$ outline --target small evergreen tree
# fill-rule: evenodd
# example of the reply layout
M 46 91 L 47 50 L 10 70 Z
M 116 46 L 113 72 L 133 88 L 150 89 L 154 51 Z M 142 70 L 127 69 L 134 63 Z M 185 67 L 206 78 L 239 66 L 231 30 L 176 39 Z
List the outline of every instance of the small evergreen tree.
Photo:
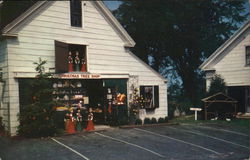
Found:
M 208 96 L 210 96 L 219 92 L 226 93 L 226 84 L 223 78 L 221 78 L 221 76 L 216 74 L 212 79 L 211 82 L 208 92 Z
M 156 124 L 157 122 L 156 118 L 153 117 L 151 120 L 151 124 Z
M 55 134 L 56 130 L 56 129 L 54 121 L 54 113 L 55 113 L 53 109 L 54 103 L 52 100 L 52 91 L 51 87 L 52 85 L 50 80 L 49 79 L 49 74 L 45 74 L 44 71 L 45 72 L 44 66 L 46 63 L 46 61 L 40 59 L 39 57 L 39 61 L 33 64 L 37 65 L 35 69 L 38 73 L 38 74 L 35 79 L 31 82 L 30 92 L 32 97 L 31 96 L 32 101 L 31 104 L 24 105 L 20 106 L 21 109 L 19 117 L 20 123 L 18 130 L 18 133 L 23 136 L 28 137 L 45 137 L 50 136 Z
M 138 125 L 142 125 L 142 120 L 139 118 L 135 120 L 135 124 Z
M 144 120 L 144 124 L 151 124 L 151 122 L 150 118 L 145 118 Z
M 165 123 L 165 119 L 161 117 L 158 119 L 158 123 Z

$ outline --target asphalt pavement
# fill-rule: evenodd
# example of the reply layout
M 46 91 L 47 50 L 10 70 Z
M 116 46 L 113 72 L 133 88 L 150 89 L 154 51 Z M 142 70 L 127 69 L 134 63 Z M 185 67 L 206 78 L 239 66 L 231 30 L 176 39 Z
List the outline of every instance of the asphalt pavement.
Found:
M 112 128 L 102 131 L 88 133 L 84 132 L 78 134 L 42 139 L 8 139 L 0 138 L 0 156 L 1 160 L 28 160 L 32 159 L 41 160 L 93 160 L 159 160 L 163 159 L 170 160 L 248 160 L 250 157 L 250 134 L 248 130 L 239 130 L 233 127 L 204 124 L 200 125 L 174 125 L 158 126 L 144 127 L 124 129 Z

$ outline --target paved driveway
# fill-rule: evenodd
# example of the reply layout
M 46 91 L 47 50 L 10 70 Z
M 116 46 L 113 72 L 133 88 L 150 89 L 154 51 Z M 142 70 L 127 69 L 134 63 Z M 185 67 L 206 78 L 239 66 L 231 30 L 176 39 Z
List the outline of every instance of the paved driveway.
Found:
M 127 129 L 109 129 L 105 131 L 86 133 L 43 139 L 8 140 L 1 139 L 0 143 L 0 156 L 2 160 L 24 160 L 28 159 L 45 160 L 49 159 L 56 160 L 85 160 L 159 160 L 163 159 L 174 160 L 240 160 L 247 160 L 250 156 L 250 134 L 248 130 L 240 130 L 226 126 L 210 125 L 174 125 L 168 126 L 146 127 Z

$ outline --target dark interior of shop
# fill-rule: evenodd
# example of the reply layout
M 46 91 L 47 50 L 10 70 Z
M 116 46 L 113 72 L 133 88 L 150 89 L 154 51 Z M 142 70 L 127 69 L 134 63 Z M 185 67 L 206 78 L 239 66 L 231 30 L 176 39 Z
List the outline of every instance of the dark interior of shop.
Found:
M 94 119 L 94 124 L 105 124 L 114 125 L 123 124 L 127 122 L 127 102 L 121 105 L 115 105 L 113 101 L 118 93 L 122 93 L 126 95 L 127 87 L 127 79 L 52 79 L 50 85 L 51 83 L 52 95 L 52 100 L 56 102 L 58 108 L 66 108 L 57 112 L 57 116 L 59 126 L 63 126 L 63 118 L 70 108 L 74 108 L 76 111 L 79 106 L 81 102 L 81 110 L 85 116 L 84 112 L 88 111 L 89 107 L 93 109 Z M 32 103 L 32 98 L 35 91 L 34 90 L 30 90 L 32 83 L 35 79 L 19 79 L 19 91 L 20 107 L 20 111 L 22 111 L 22 107 Z M 110 90 L 112 95 L 112 99 L 108 100 L 107 98 L 108 90 Z M 108 110 L 110 101 L 112 105 L 112 111 Z

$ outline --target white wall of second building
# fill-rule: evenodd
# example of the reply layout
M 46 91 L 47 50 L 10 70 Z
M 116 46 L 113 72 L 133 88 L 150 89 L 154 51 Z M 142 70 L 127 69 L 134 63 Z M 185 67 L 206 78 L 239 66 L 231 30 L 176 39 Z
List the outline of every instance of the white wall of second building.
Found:
M 104 73 L 123 74 L 138 75 L 139 79 L 139 85 L 159 85 L 160 107 L 156 109 L 154 113 L 149 113 L 148 116 L 158 118 L 167 116 L 167 85 L 165 84 L 163 79 L 128 52 L 124 49 L 124 42 L 119 35 L 96 7 L 93 2 L 89 1 L 83 2 L 86 4 L 83 8 L 83 21 L 84 27 L 82 28 L 71 27 L 69 17 L 69 1 L 55 1 L 52 5 L 44 9 L 44 11 L 37 13 L 25 22 L 18 30 L 18 39 L 8 39 L 8 54 L 10 99 L 10 104 L 13 109 L 13 116 L 19 112 L 18 84 L 14 76 L 14 72 L 24 72 L 35 73 L 33 62 L 38 60 L 39 56 L 43 59 L 47 60 L 46 70 L 55 67 L 55 51 L 54 40 L 72 40 L 80 42 L 88 42 L 88 70 L 92 73 Z
M 221 55 L 225 54 L 225 56 L 221 58 L 219 62 L 212 67 L 216 70 L 216 74 L 220 74 L 225 81 L 228 87 L 229 86 L 245 86 L 250 85 L 250 67 L 246 65 L 246 46 L 250 46 L 250 28 L 247 29 L 236 41 L 232 43 L 230 47 L 223 52 L 226 52 Z

